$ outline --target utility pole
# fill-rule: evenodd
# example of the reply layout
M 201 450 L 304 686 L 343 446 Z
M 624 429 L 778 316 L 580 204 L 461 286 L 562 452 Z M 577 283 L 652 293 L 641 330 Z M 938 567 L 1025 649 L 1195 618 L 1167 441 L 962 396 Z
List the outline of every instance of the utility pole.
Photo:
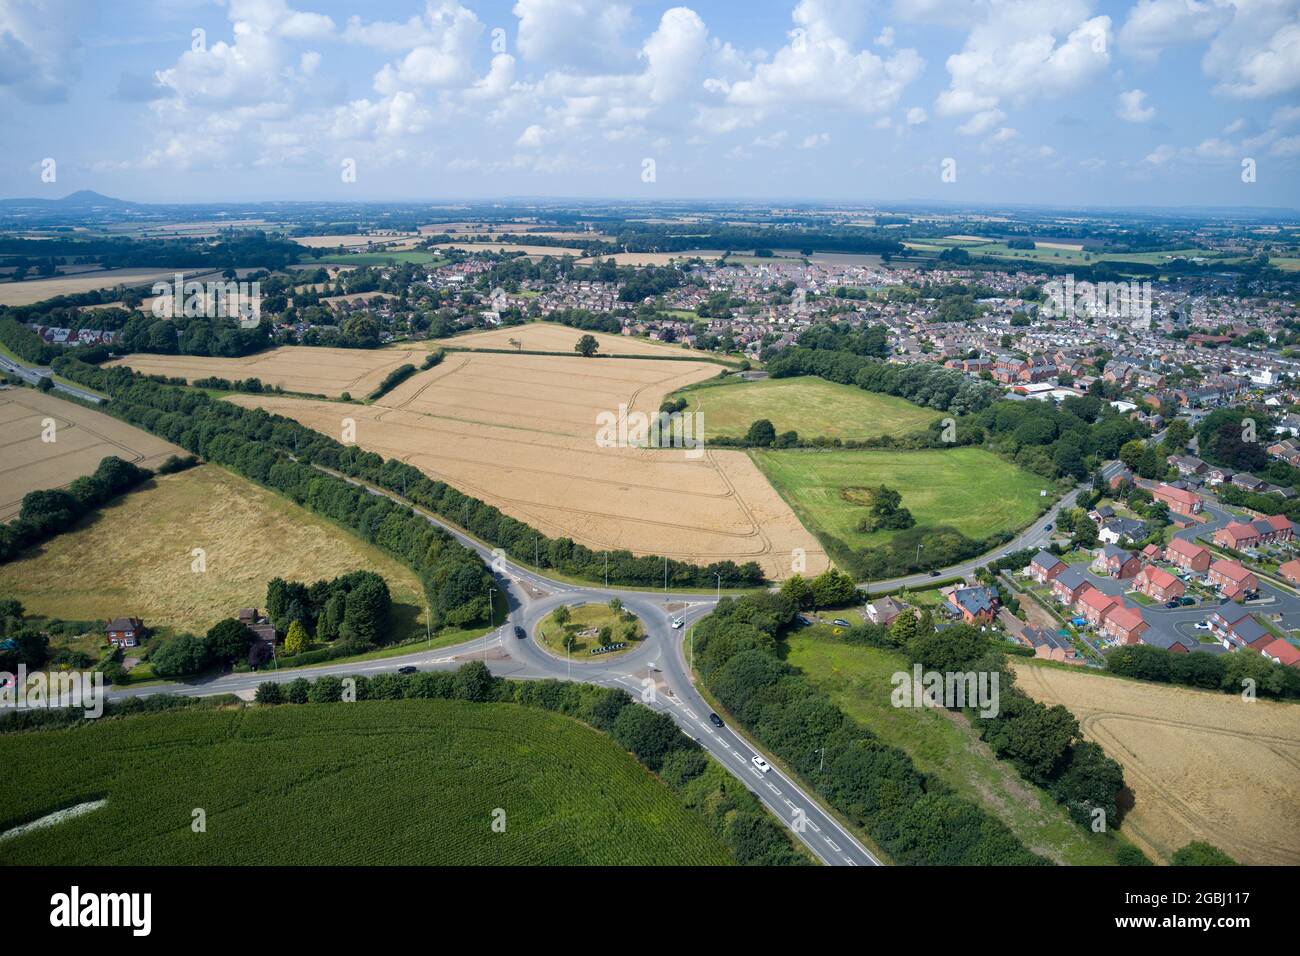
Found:
M 717 579 L 717 601 L 720 602 L 720 596 L 721 576 L 720 572 L 714 572 Z
M 605 581 L 605 586 L 607 590 L 609 586 L 608 573 L 608 551 L 604 551 L 605 565 L 605 569 L 604 573 Z
M 426 632 L 430 645 L 431 650 L 432 648 L 431 621 L 431 611 L 428 603 L 426 601 Z
M 665 554 L 664 561 L 664 589 L 665 593 L 667 592 L 668 572 L 668 560 Z
M 496 588 L 488 587 L 489 605 L 489 630 L 485 631 L 484 640 L 484 662 L 486 663 L 487 659 L 488 645 L 488 635 L 491 631 L 495 619 L 493 599 L 493 594 L 496 593 Z

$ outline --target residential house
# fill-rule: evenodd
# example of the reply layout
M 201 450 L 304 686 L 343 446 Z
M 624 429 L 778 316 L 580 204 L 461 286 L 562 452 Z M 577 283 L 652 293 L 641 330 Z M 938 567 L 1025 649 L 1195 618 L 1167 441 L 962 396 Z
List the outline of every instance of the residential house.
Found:
M 1277 663 L 1295 668 L 1300 669 L 1300 650 L 1288 641 L 1281 638 L 1276 638 L 1270 643 L 1266 644 L 1260 649 L 1262 654 Z
M 1224 606 L 1212 613 L 1208 619 L 1212 632 L 1222 643 L 1225 649 L 1242 648 L 1250 648 L 1258 651 L 1272 643 L 1273 635 L 1249 612 L 1230 606 Z
M 1021 640 L 1034 649 L 1034 657 L 1077 665 L 1085 663 L 1069 640 L 1050 630 L 1031 627 L 1027 627 L 1022 631 Z
M 1185 571 L 1192 571 L 1202 573 L 1208 570 L 1213 560 L 1212 552 L 1207 548 L 1187 539 L 1179 538 L 1174 538 L 1166 548 L 1166 558 L 1171 562 Z
M 1102 545 L 1091 567 L 1095 573 L 1104 574 L 1117 579 L 1124 579 L 1136 576 L 1142 566 L 1138 557 L 1112 543 Z
M 1098 539 L 1105 543 L 1118 544 L 1121 540 L 1140 541 L 1148 535 L 1149 531 L 1146 523 L 1138 519 L 1119 516 L 1115 516 L 1106 520 L 1101 526 L 1098 533 Z
M 1123 606 L 1122 600 L 1116 596 L 1107 594 L 1094 587 L 1091 586 L 1080 595 L 1074 610 L 1094 628 L 1099 628 L 1110 613 Z
M 240 608 L 237 613 L 237 619 L 256 635 L 257 639 L 263 643 L 274 644 L 277 639 L 277 633 L 274 626 L 267 617 L 260 615 L 258 608 Z
M 909 605 L 898 601 L 891 597 L 886 596 L 866 605 L 866 616 L 871 623 L 883 626 L 889 626 L 893 620 L 905 611 L 910 610 Z
M 1101 477 L 1107 488 L 1113 491 L 1124 484 L 1133 482 L 1133 472 L 1121 461 L 1112 461 L 1103 466 L 1101 470 Z
M 1106 636 L 1126 645 L 1141 643 L 1141 636 L 1149 627 L 1138 609 L 1120 605 L 1107 614 L 1101 626 L 1101 632 Z
M 1172 512 L 1187 516 L 1199 514 L 1203 506 L 1202 498 L 1189 490 L 1177 488 L 1161 483 L 1151 490 L 1155 500 L 1164 502 Z
M 1056 577 L 1066 569 L 1067 565 L 1057 556 L 1045 550 L 1040 550 L 1033 558 L 1027 570 L 1030 576 L 1041 585 L 1054 581 Z
M 1300 585 L 1300 560 L 1293 559 L 1282 564 L 1279 568 L 1279 572 L 1284 579 L 1293 585 Z
M 1142 556 L 1144 560 L 1151 562 L 1162 560 L 1164 556 L 1164 550 L 1158 545 L 1153 543 L 1146 546 L 1142 551 Z
M 954 589 L 949 595 L 946 607 L 950 614 L 961 617 L 965 624 L 987 624 L 991 623 L 998 609 L 998 599 L 993 589 L 981 586 Z
M 1254 574 L 1235 561 L 1220 559 L 1211 564 L 1207 576 L 1208 582 L 1219 589 L 1222 594 L 1232 600 L 1243 600 L 1248 593 L 1258 590 L 1258 580 Z
M 1256 547 L 1260 542 L 1260 535 L 1258 531 L 1253 525 L 1238 521 L 1234 521 L 1214 533 L 1214 541 L 1218 546 L 1240 550 Z
M 142 620 L 134 617 L 118 617 L 107 622 L 105 629 L 108 642 L 118 647 L 137 647 L 147 632 Z
M 1185 595 L 1185 587 L 1182 581 L 1168 572 L 1153 565 L 1148 565 L 1138 574 L 1135 589 L 1161 603 L 1181 598 Z
M 1077 602 L 1084 591 L 1093 587 L 1082 572 L 1076 568 L 1067 567 L 1065 571 L 1059 573 L 1053 582 L 1052 589 L 1053 596 L 1064 605 L 1072 606 Z

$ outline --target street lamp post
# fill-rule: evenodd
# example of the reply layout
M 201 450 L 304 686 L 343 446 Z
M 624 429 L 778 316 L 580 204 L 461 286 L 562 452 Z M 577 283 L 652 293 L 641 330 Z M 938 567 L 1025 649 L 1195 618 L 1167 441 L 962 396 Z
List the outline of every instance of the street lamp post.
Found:
M 493 595 L 495 594 L 497 589 L 490 587 L 488 588 L 489 604 L 489 630 L 485 631 L 484 640 L 484 660 L 486 663 L 488 650 L 488 637 L 495 622 L 494 603 Z
M 721 576 L 720 572 L 715 572 L 715 576 L 717 579 L 717 593 L 716 600 L 720 603 L 720 596 Z
M 607 590 L 609 586 L 608 575 L 608 551 L 604 551 L 605 565 L 604 571 L 605 583 L 605 587 Z

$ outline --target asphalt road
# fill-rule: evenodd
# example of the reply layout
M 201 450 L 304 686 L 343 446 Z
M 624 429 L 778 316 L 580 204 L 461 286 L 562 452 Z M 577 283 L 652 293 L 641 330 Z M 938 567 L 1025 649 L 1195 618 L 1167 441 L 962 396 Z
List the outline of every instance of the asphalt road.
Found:
M 685 653 L 694 623 L 711 612 L 717 601 L 714 595 L 605 588 L 556 581 L 522 566 L 421 509 L 413 509 L 483 557 L 507 602 L 510 617 L 501 627 L 477 640 L 447 648 L 415 650 L 408 654 L 368 661 L 228 675 L 198 681 L 109 690 L 108 699 L 176 693 L 202 696 L 253 691 L 263 681 L 390 672 L 407 665 L 423 669 L 455 669 L 471 659 L 483 659 L 493 675 L 514 679 L 564 679 L 620 687 L 649 707 L 665 713 L 748 788 L 778 817 L 815 856 L 828 865 L 880 865 L 880 861 L 855 837 L 817 803 L 803 787 L 774 766 L 764 774 L 751 763 L 759 750 L 733 727 L 716 728 L 709 720 L 710 709 L 690 679 Z M 608 601 L 616 596 L 643 621 L 648 637 L 635 650 L 613 657 L 561 658 L 545 649 L 531 637 L 538 626 L 558 605 Z M 1071 507 L 1079 492 L 1074 490 L 1014 540 L 989 553 L 939 572 L 944 577 L 963 575 L 1012 551 L 1043 544 L 1051 537 L 1045 528 L 1063 507 Z M 871 584 L 868 592 L 928 583 L 932 576 L 917 575 Z M 398 500 L 395 496 L 333 472 L 375 494 Z M 525 628 L 526 639 L 513 636 L 514 626 Z M 685 622 L 679 630 L 670 626 L 677 616 Z
M 95 404 L 101 404 L 101 397 L 76 387 L 63 384 L 52 380 L 52 370 L 45 367 L 34 367 L 17 363 L 5 356 L 0 355 L 0 371 L 8 372 L 36 386 L 42 378 L 51 378 L 52 389 Z

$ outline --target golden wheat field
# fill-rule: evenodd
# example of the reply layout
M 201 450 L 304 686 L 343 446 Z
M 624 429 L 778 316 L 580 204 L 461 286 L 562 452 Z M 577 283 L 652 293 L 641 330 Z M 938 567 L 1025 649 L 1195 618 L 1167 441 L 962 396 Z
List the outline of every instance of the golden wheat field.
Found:
M 187 279 L 213 271 L 182 270 L 147 268 L 124 268 L 0 284 L 0 306 L 16 306 L 27 305 L 58 296 L 74 294 L 120 286 L 135 287 L 148 285 L 155 281 L 172 281 L 177 272 L 182 272 Z
M 209 377 L 237 380 L 256 377 L 266 385 L 277 385 L 289 391 L 338 397 L 347 391 L 353 398 L 363 398 L 378 386 L 389 372 L 404 364 L 419 365 L 429 353 L 425 348 L 355 349 L 284 346 L 245 357 L 233 358 L 138 353 L 110 362 L 108 366 L 124 365 L 144 374 L 156 374 L 184 378 L 188 381 Z
M 625 549 L 705 564 L 716 560 L 757 561 L 774 580 L 789 576 L 797 548 L 806 555 L 806 573 L 817 574 L 829 565 L 821 548 L 744 452 L 712 450 L 691 458 L 687 450 L 597 446 L 597 414 L 617 415 L 621 403 L 634 412 L 655 413 L 667 393 L 718 373 L 711 363 L 462 352 L 450 354 L 441 365 L 412 377 L 372 405 L 355 406 L 267 395 L 230 395 L 229 401 L 278 413 L 342 440 L 347 419 L 355 424 L 355 440 L 362 448 L 412 463 L 427 474 L 486 501 L 552 536 L 567 536 L 594 549 Z
M 1016 668 L 1019 685 L 1038 701 L 1063 704 L 1075 714 L 1086 737 L 1098 743 L 1120 764 L 1135 801 L 1122 822 L 1123 833 L 1155 859 L 1168 862 L 1175 851 L 1193 840 L 1209 841 L 1242 863 L 1264 865 L 1300 864 L 1300 704 L 1244 700 L 1239 696 L 1020 664 Z
M 29 556 L 0 566 L 0 594 L 21 600 L 29 612 L 76 620 L 93 620 L 128 614 L 143 618 L 147 624 L 201 633 L 239 608 L 265 604 L 267 582 L 274 577 L 310 582 L 361 569 L 376 571 L 386 579 L 396 602 L 418 608 L 424 605 L 419 581 L 410 569 L 346 531 L 279 496 L 217 466 L 205 465 L 176 474 L 157 477 L 152 485 L 128 494 L 103 509 L 96 519 L 47 542 Z M 202 570 L 194 570 L 196 547 L 204 552 Z
M 65 487 L 77 478 L 92 473 L 104 457 L 112 455 L 144 467 L 156 467 L 172 454 L 185 454 L 183 449 L 107 415 L 34 389 L 0 389 L 0 489 L 0 521 L 8 521 L 19 514 L 22 497 L 30 491 Z
M 636 337 L 585 331 L 550 322 L 533 322 L 522 325 L 503 327 L 434 340 L 435 345 L 467 349 L 502 349 L 529 352 L 554 352 L 573 353 L 576 344 L 583 335 L 592 334 L 599 344 L 598 355 L 650 355 L 684 357 L 692 355 L 679 345 L 662 343 Z M 722 369 L 712 365 L 714 375 Z

